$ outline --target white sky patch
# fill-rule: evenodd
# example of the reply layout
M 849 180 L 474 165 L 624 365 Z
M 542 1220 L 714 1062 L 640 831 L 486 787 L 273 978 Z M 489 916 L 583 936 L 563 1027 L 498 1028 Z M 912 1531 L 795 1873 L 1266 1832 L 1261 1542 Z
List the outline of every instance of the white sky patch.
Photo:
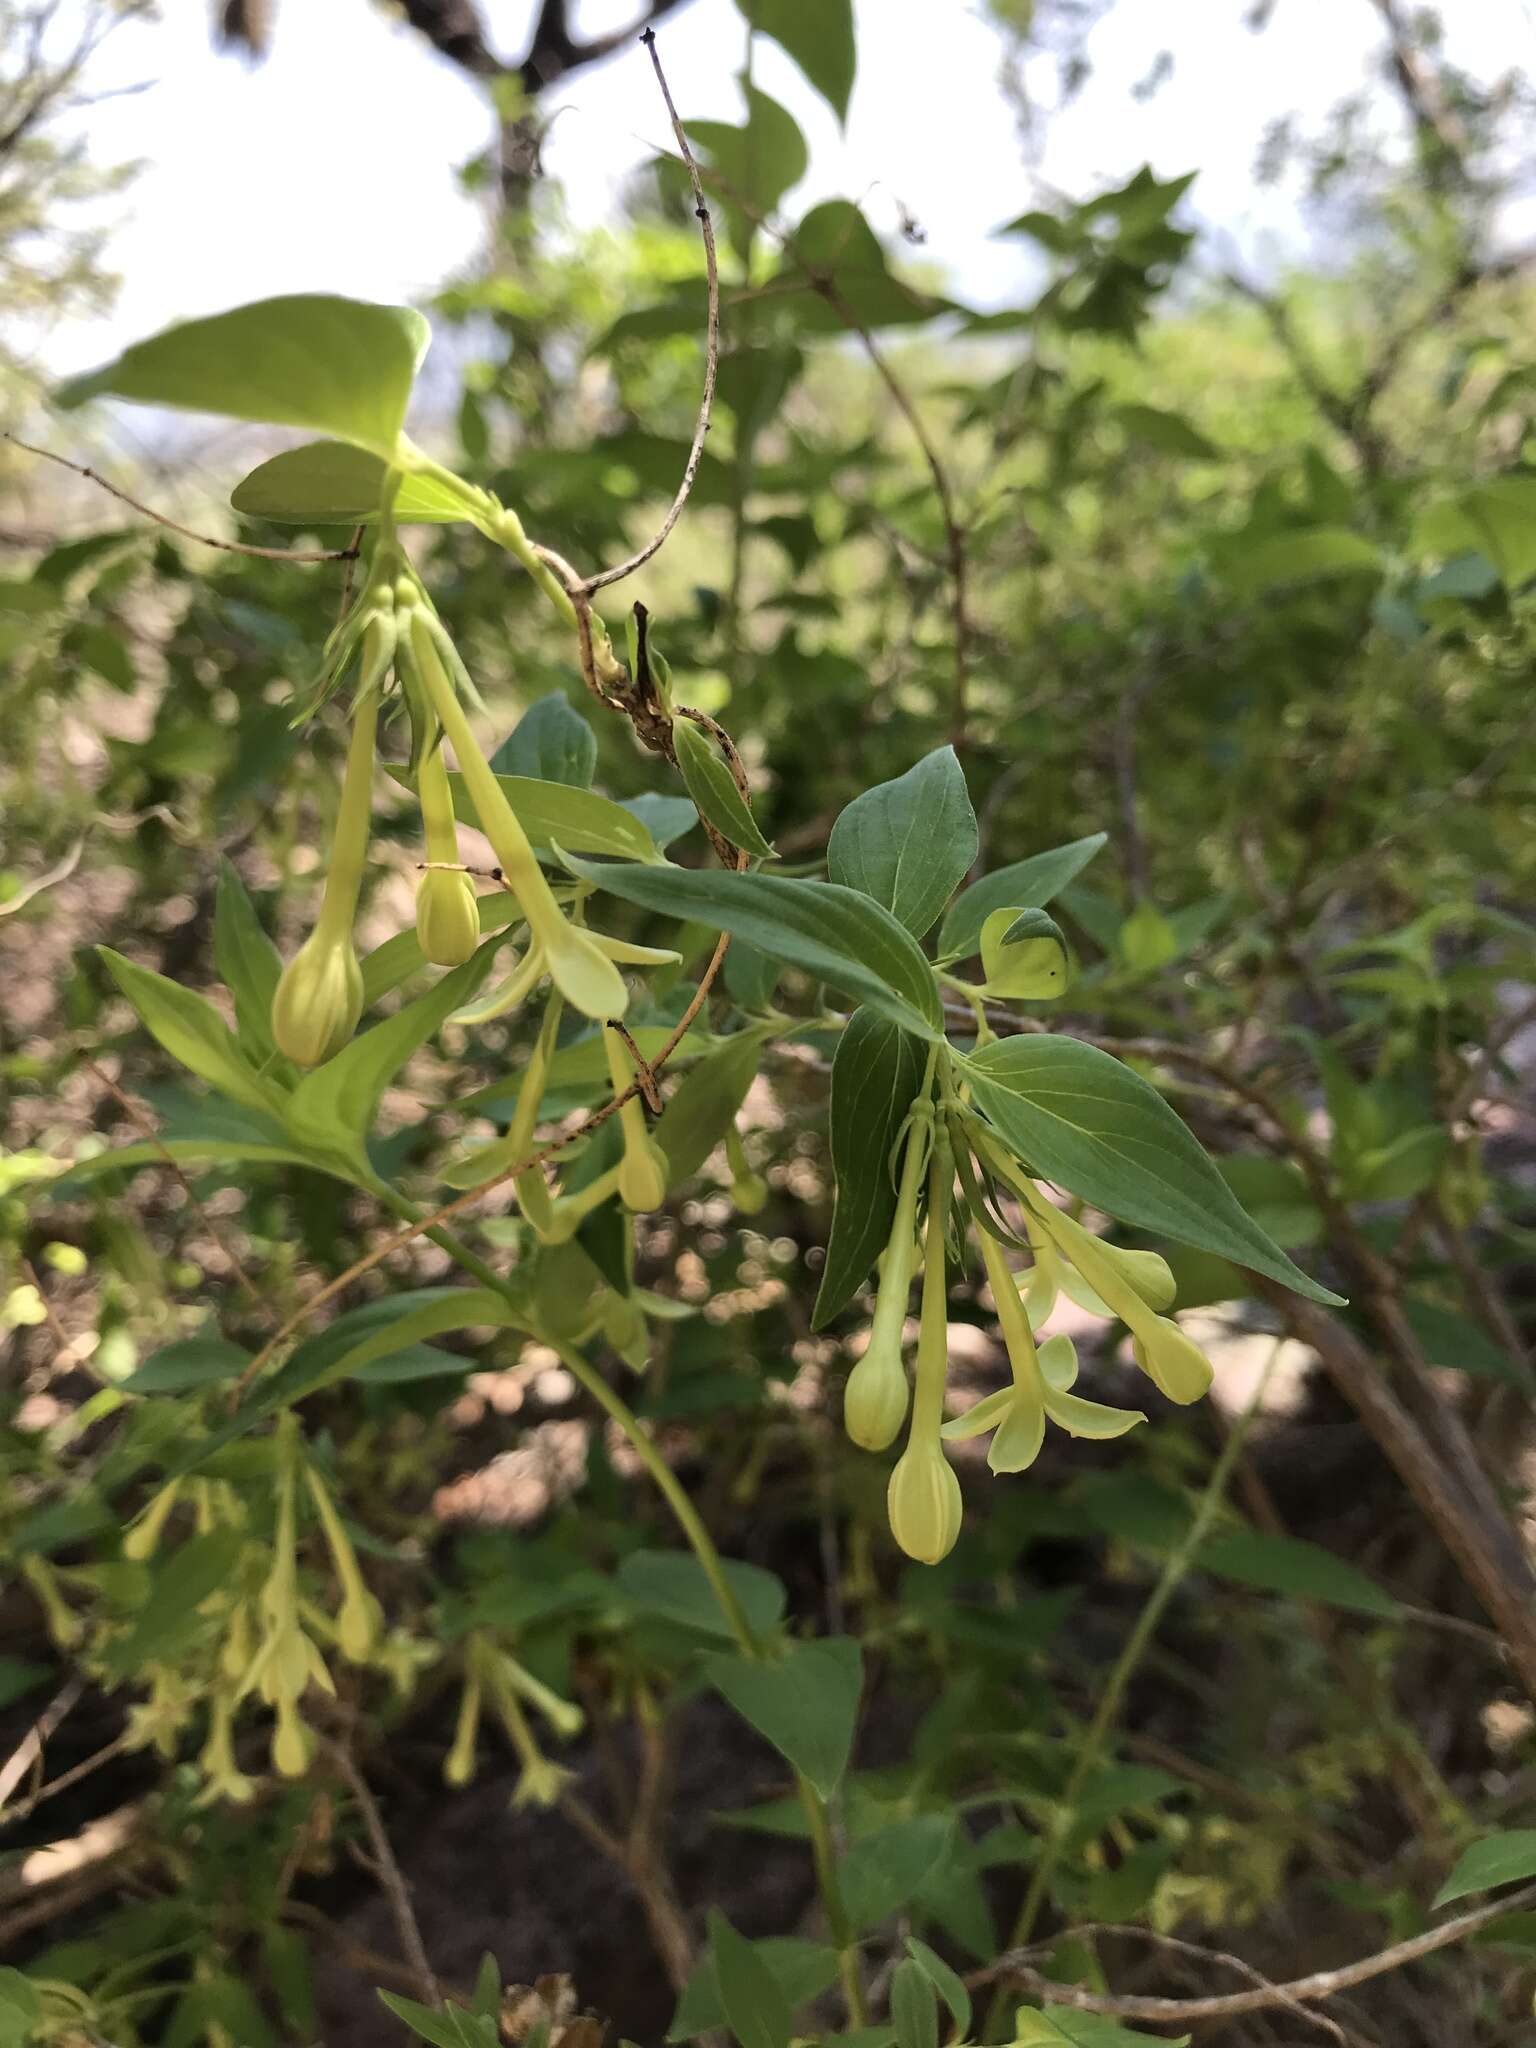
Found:
M 53 331 L 40 352 L 53 373 L 85 367 L 164 324 L 277 292 L 322 289 L 383 300 L 421 299 L 484 247 L 487 202 L 464 192 L 455 169 L 485 146 L 493 124 L 483 94 L 372 0 L 279 0 L 273 55 L 258 67 L 212 50 L 206 0 L 168 0 L 160 25 L 120 32 L 101 59 L 98 86 L 150 81 L 147 91 L 101 104 L 88 115 L 90 146 L 99 159 L 145 158 L 109 255 L 125 282 L 110 315 Z M 1265 125 L 1288 108 L 1310 125 L 1368 78 L 1381 50 L 1377 17 L 1367 0 L 1282 0 L 1263 35 L 1242 28 L 1247 0 L 1179 0 L 1173 78 L 1145 102 L 1130 96 L 1170 37 L 1168 0 L 1121 0 L 1090 42 L 1095 75 L 1076 103 L 1048 120 L 1037 166 L 1026 164 L 1013 114 L 997 87 L 1000 41 L 963 0 L 857 0 L 860 65 L 847 134 L 776 46 L 759 39 L 755 79 L 800 119 L 811 149 L 811 170 L 787 211 L 838 193 L 863 201 L 882 236 L 894 232 L 904 206 L 927 231 L 921 261 L 938 267 L 959 296 L 988 307 L 1014 303 L 1039 283 L 1029 244 L 994 237 L 996 227 L 1039 199 L 1036 179 L 1077 198 L 1148 163 L 1163 177 L 1198 168 L 1195 213 L 1260 267 L 1308 247 L 1294 187 L 1259 191 L 1251 173 Z M 611 220 L 625 180 L 668 135 L 647 59 L 639 48 L 561 83 L 544 102 L 554 119 L 545 158 L 578 221 Z M 668 76 L 683 115 L 736 118 L 744 29 L 733 0 L 697 0 L 660 30 Z M 1478 0 L 1448 7 L 1451 55 L 1483 76 L 1536 61 L 1532 0 Z M 485 2 L 506 54 L 518 54 L 533 7 Z M 576 13 L 584 34 L 632 20 L 636 0 L 589 0 Z M 1030 64 L 1030 89 L 1049 102 L 1054 68 L 1044 58 Z

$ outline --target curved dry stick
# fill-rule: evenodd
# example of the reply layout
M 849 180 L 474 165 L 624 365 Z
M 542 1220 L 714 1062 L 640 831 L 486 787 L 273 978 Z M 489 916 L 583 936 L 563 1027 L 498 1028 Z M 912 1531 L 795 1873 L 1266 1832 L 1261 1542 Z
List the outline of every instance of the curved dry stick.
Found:
M 318 564 L 356 561 L 360 552 L 360 542 L 343 549 L 322 551 L 277 549 L 221 539 L 199 533 L 140 501 L 90 467 L 26 441 L 6 430 L 3 437 L 19 449 L 60 466 L 96 485 L 155 524 L 197 543 L 216 550 L 259 559 L 300 564 Z
M 694 432 L 683 474 L 670 508 L 650 541 L 620 564 L 585 578 L 580 587 L 586 597 L 627 577 L 657 554 L 678 521 L 693 487 L 710 424 L 720 351 L 720 310 L 717 254 L 712 221 L 696 164 L 679 117 L 658 55 L 654 30 L 647 28 L 640 39 L 648 50 L 690 181 L 705 254 L 708 302 L 704 386 Z
M 1235 2016 L 1277 2007 L 1318 2003 L 1457 1943 L 1508 1914 L 1536 1906 L 1535 1884 L 1408 1940 L 1348 1964 L 1287 1982 L 1239 1992 L 1186 1999 L 1151 1996 L 1101 1994 L 1043 1976 L 1023 1959 L 1038 1952 L 1037 1948 L 1006 1956 L 968 1981 L 973 1984 L 1009 1979 L 1020 1983 L 1046 2005 L 1055 2004 L 1107 2017 L 1172 2023 Z

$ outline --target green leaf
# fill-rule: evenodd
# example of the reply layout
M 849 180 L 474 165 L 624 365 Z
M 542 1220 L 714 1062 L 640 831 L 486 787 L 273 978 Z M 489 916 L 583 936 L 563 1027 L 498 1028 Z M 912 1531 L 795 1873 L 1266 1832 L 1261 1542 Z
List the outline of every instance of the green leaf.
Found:
M 0 2048 L 21 2048 L 32 2039 L 43 2018 L 42 2000 L 34 1984 L 18 1969 L 0 1966 Z
M 397 933 L 366 956 L 362 962 L 365 1011 L 412 976 L 428 967 L 415 930 L 412 925 Z M 521 921 L 523 912 L 515 897 L 505 891 L 493 890 L 478 896 L 481 936 L 489 936 Z
M 754 1951 L 776 1982 L 792 2011 L 820 1995 L 838 1980 L 839 1964 L 835 1949 L 793 1937 L 772 1937 L 751 1943 Z M 684 2041 L 727 2024 L 713 1955 L 706 1955 L 695 1969 L 681 1995 L 666 2038 L 670 2042 Z
M 1435 1909 L 1472 1894 L 1536 1876 L 1536 1829 L 1506 1830 L 1476 1842 L 1463 1852 L 1432 1902 Z
M 1031 908 L 1018 913 L 1007 908 L 992 912 L 983 925 L 981 945 L 985 989 L 990 993 L 1011 1000 L 1048 1000 L 1062 995 L 1067 987 L 1069 963 L 1064 935 L 1047 912 Z
M 428 992 L 352 1040 L 340 1053 L 303 1076 L 288 1101 L 286 1119 L 291 1134 L 306 1148 L 337 1153 L 355 1164 L 366 1165 L 363 1141 L 370 1130 L 380 1097 L 403 1065 L 479 987 L 490 967 L 499 942 L 487 941 L 463 965 L 446 974 Z
M 856 47 L 852 0 L 817 0 L 817 5 L 807 5 L 805 0 L 738 0 L 748 24 L 778 42 L 808 80 L 836 112 L 840 123 L 845 123 L 856 70 Z
M 836 1186 L 836 1206 L 812 1320 L 813 1329 L 821 1328 L 846 1305 L 887 1243 L 898 1199 L 890 1162 L 897 1135 L 922 1082 L 922 1050 L 909 1034 L 866 1007 L 854 1012 L 839 1039 L 833 1062 L 829 1131 Z
M 620 808 L 630 812 L 650 833 L 658 849 L 664 849 L 693 828 L 698 822 L 696 809 L 689 799 L 646 792 L 621 801 Z
M 263 1112 L 282 1112 L 284 1097 L 278 1088 L 258 1074 L 214 1006 L 203 998 L 156 973 L 132 963 L 109 947 L 97 948 L 116 984 L 160 1045 L 191 1072 L 243 1107 Z
M 1414 539 L 1419 547 L 1446 558 L 1474 550 L 1493 563 L 1506 587 L 1514 588 L 1536 574 L 1536 478 L 1514 475 L 1487 480 L 1454 498 L 1426 508 L 1415 527 Z
M 250 1362 L 251 1353 L 215 1333 L 196 1335 L 159 1348 L 120 1385 L 124 1393 L 140 1395 L 179 1393 L 236 1379 Z
M 706 149 L 731 191 L 760 213 L 772 213 L 782 196 L 805 175 L 809 158 L 803 135 L 789 111 L 749 82 L 744 86 L 748 119 L 741 127 L 712 120 L 689 120 L 686 125 L 691 140 Z
M 231 492 L 230 505 L 244 517 L 291 525 L 369 525 L 377 522 L 388 464 L 370 449 L 325 439 L 282 452 L 257 466 Z M 398 524 L 454 522 L 468 517 L 464 497 L 431 475 L 406 473 L 393 503 L 393 517 Z
M 862 1685 L 862 1657 L 858 1643 L 848 1638 L 825 1638 L 793 1644 L 783 1657 L 772 1664 L 737 1656 L 710 1656 L 705 1667 L 710 1680 L 727 1701 L 811 1782 L 823 1799 L 831 1798 L 849 1761 Z
M 840 1872 L 845 1903 L 854 1929 L 861 1932 L 874 1927 L 909 1903 L 932 1873 L 951 1852 L 955 1823 L 952 1814 L 924 1813 L 897 1820 L 855 1841 L 848 1851 Z
M 639 1549 L 622 1560 L 616 1574 L 619 1589 L 634 1607 L 717 1637 L 732 1637 L 732 1629 L 701 1566 L 690 1553 Z M 775 1575 L 757 1567 L 728 1560 L 723 1565 L 724 1574 L 755 1635 L 767 1635 L 777 1627 L 785 1608 L 785 1589 Z
M 263 1382 L 258 1395 L 267 1408 L 294 1402 L 343 1379 L 361 1377 L 384 1383 L 473 1370 L 475 1361 L 434 1350 L 421 1341 L 427 1337 L 481 1325 L 497 1328 L 518 1327 L 518 1319 L 503 1295 L 487 1288 L 446 1285 L 390 1295 L 345 1314 L 300 1345 L 277 1374 Z
M 549 781 L 499 773 L 497 781 L 533 844 L 544 851 L 557 844 L 564 852 L 605 855 L 643 864 L 662 864 L 662 856 L 644 818 L 631 809 L 592 791 Z M 478 828 L 481 822 L 460 772 L 450 770 L 449 783 L 458 820 Z M 396 769 L 396 778 L 404 783 L 407 778 Z
M 554 783 L 578 789 L 590 789 L 597 765 L 597 739 L 588 720 L 581 716 L 558 691 L 534 701 L 489 761 L 496 774 Z
M 696 1174 L 735 1116 L 760 1066 L 765 1033 L 757 1028 L 735 1034 L 694 1066 L 672 1093 L 651 1132 L 669 1163 L 669 1186 L 675 1186 Z
M 1191 2036 L 1152 2036 L 1122 2027 L 1118 2022 L 1100 2015 L 1073 2011 L 1065 2007 L 1053 2007 L 1048 2014 L 1029 2008 L 1018 2008 L 1012 2035 L 1012 2048 L 1085 2048 L 1189 2048 Z
M 1181 1120 L 1148 1082 L 1097 1047 L 1056 1035 L 1030 1035 L 993 1042 L 964 1059 L 978 1106 L 1032 1173 L 1059 1184 L 1122 1221 L 1210 1251 L 1272 1278 L 1314 1301 L 1338 1305 L 1341 1299 L 1300 1271 L 1244 1212 L 1208 1156 Z
M 890 2013 L 895 2026 L 898 2048 L 938 2048 L 938 2000 L 934 1984 L 915 1960 L 908 1958 L 898 1964 L 893 1974 L 890 1996 Z
M 393 1993 L 378 1989 L 376 1994 L 384 2005 L 419 2037 L 437 2048 L 496 2048 L 501 2037 L 494 2017 L 470 2011 L 451 2003 L 434 2008 Z
M 1198 1560 L 1204 1568 L 1241 1583 L 1386 1619 L 1394 1618 L 1402 1612 L 1398 1601 L 1361 1570 L 1318 1545 L 1301 1539 L 1250 1530 L 1214 1536 L 1201 1547 Z
M 862 792 L 836 818 L 828 843 L 828 868 L 831 879 L 873 897 L 919 940 L 927 933 L 976 858 L 979 842 L 976 820 L 963 772 L 952 747 L 945 746 L 930 753 L 902 776 Z
M 728 932 L 832 985 L 923 1039 L 936 1042 L 942 1038 L 942 1007 L 932 970 L 908 932 L 881 907 L 851 889 L 773 875 L 570 862 L 575 872 L 609 893 L 653 912 Z
M 964 2037 L 970 2027 L 972 2004 L 969 1992 L 960 1976 L 929 1947 L 914 1936 L 907 1935 L 905 1943 L 909 1955 L 927 1977 L 947 2007 L 960 2037 Z
M 427 322 L 413 310 L 324 295 L 299 295 L 267 299 L 213 317 L 182 323 L 124 351 L 112 364 L 67 383 L 56 396 L 66 410 L 103 395 L 247 420 L 312 429 L 394 460 L 414 379 L 431 337 Z
M 273 1052 L 270 1018 L 273 998 L 283 965 L 274 943 L 263 928 L 239 874 L 226 859 L 221 862 L 215 902 L 214 953 L 218 973 L 235 1002 L 239 1039 L 253 1051 L 258 1060 L 266 1060 Z
M 742 2048 L 788 2048 L 792 2033 L 792 2012 L 784 1990 L 757 1951 L 717 1910 L 708 1914 L 710 1950 L 720 2001 L 727 2024 Z
M 171 1660 L 213 1624 L 196 1612 L 201 1603 L 226 1584 L 247 1540 L 246 1531 L 225 1525 L 188 1539 L 155 1569 L 151 1595 L 125 1635 L 112 1639 L 100 1654 L 113 1676 L 127 1677 L 146 1663 Z
M 1001 908 L 1023 909 L 1043 907 L 1072 882 L 1106 843 L 1107 834 L 1097 833 L 1016 863 L 981 878 L 955 900 L 944 920 L 937 945 L 941 961 L 966 957 L 979 951 L 982 928 L 988 915 Z
M 1424 1296 L 1404 1296 L 1402 1309 L 1429 1365 L 1465 1372 L 1469 1376 L 1502 1382 L 1530 1391 L 1532 1377 L 1521 1362 L 1494 1343 L 1472 1320 Z
M 1380 577 L 1386 564 L 1380 547 L 1349 529 L 1321 527 L 1271 536 L 1234 555 L 1225 564 L 1225 579 L 1240 595 L 1255 596 L 1280 587 L 1363 574 Z
M 1222 452 L 1181 414 L 1142 404 L 1124 404 L 1113 408 L 1113 416 L 1130 438 L 1162 452 L 1190 459 L 1217 460 Z
M 773 848 L 764 836 L 719 750 L 694 721 L 680 716 L 673 722 L 672 733 L 678 767 L 698 814 L 731 844 L 760 859 L 776 858 Z

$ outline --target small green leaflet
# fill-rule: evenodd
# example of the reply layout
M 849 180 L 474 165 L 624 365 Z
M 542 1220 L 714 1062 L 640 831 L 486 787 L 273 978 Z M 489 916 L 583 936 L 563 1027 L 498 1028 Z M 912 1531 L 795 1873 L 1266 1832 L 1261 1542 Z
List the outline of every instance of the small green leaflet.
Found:
M 669 1163 L 669 1186 L 685 1181 L 699 1170 L 737 1112 L 759 1068 L 766 1032 L 753 1028 L 727 1039 L 690 1070 L 669 1098 L 651 1133 Z
M 921 1813 L 893 1822 L 855 1840 L 844 1860 L 841 1875 L 846 1907 L 855 1930 L 862 1932 L 874 1927 L 907 1904 L 949 1855 L 954 1841 L 955 1820 L 953 1813 Z
M 1225 580 L 1242 596 L 1257 596 L 1273 589 L 1357 575 L 1382 576 L 1386 561 L 1379 546 L 1350 529 L 1321 527 L 1270 536 L 1234 555 L 1224 565 Z
M 819 1330 L 848 1303 L 885 1245 L 895 1212 L 896 1190 L 889 1160 L 899 1131 L 922 1082 L 923 1058 L 919 1043 L 887 1019 L 863 1007 L 854 1013 L 839 1039 L 833 1062 L 829 1126 L 831 1151 L 836 1181 L 836 1207 L 811 1325 Z
M 836 987 L 926 1041 L 942 1039 L 942 1007 L 933 971 L 908 932 L 883 908 L 851 889 L 775 875 L 592 863 L 573 859 L 568 864 L 577 875 L 611 894 L 656 913 L 726 931 Z
M 112 364 L 66 383 L 56 397 L 66 410 L 102 395 L 247 420 L 312 429 L 373 451 L 387 461 L 395 461 L 413 382 L 431 336 L 427 322 L 414 310 L 325 295 L 292 295 L 264 300 L 212 317 L 179 324 L 125 350 Z
M 244 517 L 294 525 L 364 525 L 377 523 L 388 466 L 377 454 L 342 441 L 323 440 L 280 453 L 253 469 L 231 492 L 230 505 Z M 462 522 L 468 516 L 464 496 L 430 475 L 406 474 L 391 508 L 397 524 Z
M 879 902 L 919 940 L 927 933 L 977 857 L 979 841 L 976 820 L 962 770 L 952 747 L 946 746 L 931 752 L 903 775 L 861 793 L 836 818 L 828 843 L 828 870 L 832 881 L 855 889 Z
M 771 1937 L 751 1943 L 754 1952 L 778 1984 L 792 2011 L 828 1989 L 838 1979 L 838 1958 L 835 1949 L 793 1937 Z M 668 2042 L 681 2042 L 725 2025 L 726 2019 L 713 1955 L 705 1955 L 684 1988 L 667 2035 Z
M 963 958 L 978 951 L 985 918 L 1001 907 L 1018 911 L 1043 907 L 1072 882 L 1106 843 L 1107 835 L 1098 832 L 1001 869 L 977 881 L 957 898 L 943 921 L 938 942 L 940 960 Z
M 810 83 L 832 107 L 841 123 L 845 123 L 856 70 L 856 45 L 852 0 L 817 0 L 817 5 L 807 5 L 805 0 L 737 0 L 750 26 L 779 43 Z
M 1095 1046 L 1057 1035 L 1023 1035 L 988 1044 L 963 1060 L 978 1106 L 1030 1172 L 1058 1184 L 1120 1220 L 1222 1256 L 1278 1281 L 1313 1301 L 1340 1306 L 1340 1298 L 1300 1271 L 1241 1208 L 1205 1151 L 1162 1097 L 1134 1071 Z
M 616 1575 L 620 1591 L 634 1607 L 717 1637 L 731 1638 L 732 1629 L 701 1566 L 690 1553 L 640 1549 L 622 1560 Z M 754 1634 L 767 1635 L 779 1624 L 785 1608 L 785 1588 L 773 1574 L 748 1564 L 725 1560 L 723 1572 Z
M 1396 1617 L 1401 1611 L 1398 1601 L 1355 1565 L 1304 1539 L 1254 1531 L 1239 1531 L 1211 1537 L 1201 1548 L 1198 1561 L 1206 1569 L 1241 1583 L 1385 1619 Z
M 235 1003 L 239 1037 L 243 1047 L 252 1049 L 258 1060 L 269 1058 L 273 1050 L 270 1021 L 272 1002 L 283 965 L 276 947 L 262 927 L 240 876 L 226 859 L 220 865 L 215 908 L 214 941 L 215 964 Z
M 645 821 L 632 810 L 592 791 L 557 782 L 499 773 L 497 780 L 533 845 L 546 849 L 556 844 L 567 853 L 599 854 L 639 863 L 661 863 L 662 857 Z M 449 782 L 457 819 L 478 828 L 480 821 L 461 774 L 450 770 Z
M 719 1997 L 728 2026 L 742 2048 L 788 2048 L 792 2033 L 792 2012 L 785 1991 L 756 1950 L 717 1910 L 708 1914 L 710 1950 Z
M 1433 1907 L 1437 1908 L 1475 1893 L 1536 1877 L 1536 1829 L 1506 1830 L 1476 1842 L 1463 1852 L 1432 1902 Z
M 765 838 L 722 755 L 700 727 L 690 719 L 681 716 L 674 720 L 672 731 L 677 765 L 699 815 L 730 843 L 758 859 L 776 859 L 773 847 Z
M 831 1798 L 846 1768 L 852 1745 L 862 1684 L 862 1658 L 858 1643 L 848 1638 L 827 1638 L 793 1644 L 778 1661 L 749 1660 L 739 1655 L 710 1656 L 705 1667 L 709 1679 L 730 1704 L 806 1777 L 824 1799 Z
M 382 2003 L 419 2038 L 431 2044 L 431 2048 L 496 2048 L 501 2038 L 496 2019 L 484 2013 L 467 2010 L 451 2002 L 435 2008 L 381 1989 L 376 1994 Z
M 914 1959 L 908 1957 L 898 1964 L 893 1976 L 889 2007 L 895 2025 L 897 2048 L 938 2048 L 939 2038 L 937 1993 L 932 1981 Z

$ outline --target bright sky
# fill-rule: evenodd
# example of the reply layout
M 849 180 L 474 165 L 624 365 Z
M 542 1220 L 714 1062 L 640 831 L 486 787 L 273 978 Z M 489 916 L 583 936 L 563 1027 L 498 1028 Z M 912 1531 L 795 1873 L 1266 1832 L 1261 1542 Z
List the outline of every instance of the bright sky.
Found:
M 111 258 L 126 280 L 112 316 L 53 334 L 44 353 L 54 371 L 85 367 L 168 322 L 281 291 L 323 289 L 383 300 L 418 298 L 475 257 L 483 238 L 482 204 L 461 191 L 454 170 L 484 145 L 491 121 L 481 94 L 373 0 L 280 0 L 273 55 L 254 69 L 211 48 L 208 0 L 166 0 L 160 25 L 122 31 L 103 56 L 98 84 L 151 81 L 144 92 L 96 107 L 89 116 L 90 145 L 100 160 L 144 157 Z M 1262 36 L 1242 28 L 1250 0 L 1120 0 L 1091 44 L 1096 75 L 1078 102 L 1049 122 L 1037 170 L 1047 183 L 1077 197 L 1147 161 L 1163 176 L 1200 168 L 1195 210 L 1257 264 L 1305 243 L 1294 190 L 1256 191 L 1252 163 L 1267 122 L 1289 107 L 1311 121 L 1365 81 L 1380 41 L 1368 0 L 1281 0 Z M 878 231 L 895 228 L 899 200 L 927 229 L 925 257 L 942 264 L 960 295 L 994 306 L 1027 289 L 1034 274 L 1027 248 L 992 231 L 1038 198 L 997 79 L 1000 43 L 964 0 L 857 0 L 860 68 L 846 134 L 777 48 L 760 41 L 756 80 L 797 115 L 812 147 L 811 173 L 789 207 L 835 193 L 863 197 Z M 626 177 L 667 134 L 648 64 L 639 47 L 561 84 L 545 103 L 556 118 L 545 156 L 581 220 L 608 219 Z M 661 50 L 681 112 L 734 119 L 744 30 L 733 0 L 697 0 L 661 30 Z M 1536 0 L 1450 0 L 1451 53 L 1484 76 L 1515 64 L 1536 71 Z M 504 52 L 520 53 L 533 0 L 483 0 Z M 1170 18 L 1178 25 L 1172 80 L 1144 104 L 1129 96 L 1167 39 Z M 576 12 L 585 33 L 632 20 L 637 0 L 586 0 Z M 1054 67 L 1042 60 L 1029 75 L 1042 102 L 1054 89 Z

